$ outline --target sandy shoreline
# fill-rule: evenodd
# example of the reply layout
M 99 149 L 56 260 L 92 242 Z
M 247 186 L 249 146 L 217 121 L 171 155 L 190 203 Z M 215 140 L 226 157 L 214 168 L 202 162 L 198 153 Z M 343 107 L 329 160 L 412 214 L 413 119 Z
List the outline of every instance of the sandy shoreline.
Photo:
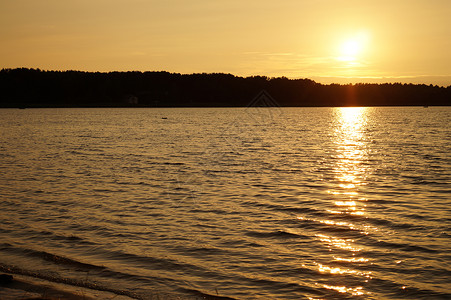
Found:
M 52 300 L 56 299 L 79 300 L 106 299 L 112 299 L 129 300 L 133 298 L 108 292 L 94 290 L 81 287 L 47 281 L 27 276 L 12 274 L 13 278 L 12 282 L 0 282 L 0 299 L 6 300 L 29 299 L 45 299 Z

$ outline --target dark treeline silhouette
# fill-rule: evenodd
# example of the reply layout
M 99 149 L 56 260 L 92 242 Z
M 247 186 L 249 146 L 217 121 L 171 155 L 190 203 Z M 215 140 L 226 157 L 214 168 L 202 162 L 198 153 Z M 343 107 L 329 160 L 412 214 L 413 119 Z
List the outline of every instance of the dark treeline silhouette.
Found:
M 108 73 L 72 71 L 42 71 L 38 69 L 17 68 L 0 70 L 0 107 L 156 107 L 186 107 L 247 106 L 260 91 L 266 90 L 280 106 L 417 106 L 450 105 L 451 93 L 451 86 L 445 87 L 425 85 L 393 83 L 379 84 L 336 84 L 324 85 L 308 79 L 269 78 L 264 76 L 240 77 L 229 74 L 194 74 L 186 75 L 164 72 L 112 72 Z

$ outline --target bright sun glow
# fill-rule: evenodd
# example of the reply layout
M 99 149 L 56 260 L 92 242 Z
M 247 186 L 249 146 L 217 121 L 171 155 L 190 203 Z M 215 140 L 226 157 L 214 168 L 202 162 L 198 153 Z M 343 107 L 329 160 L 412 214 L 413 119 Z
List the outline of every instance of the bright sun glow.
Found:
M 356 40 L 348 40 L 342 44 L 341 51 L 343 56 L 355 58 L 355 57 L 361 50 L 361 44 Z
M 362 54 L 367 43 L 368 37 L 367 33 L 361 32 L 345 40 L 340 44 L 338 60 L 350 62 L 356 62 Z

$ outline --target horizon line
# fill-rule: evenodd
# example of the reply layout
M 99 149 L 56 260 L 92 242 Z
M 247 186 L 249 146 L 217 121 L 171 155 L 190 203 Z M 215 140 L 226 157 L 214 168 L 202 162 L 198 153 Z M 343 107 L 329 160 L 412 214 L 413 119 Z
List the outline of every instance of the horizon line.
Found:
M 94 73 L 102 73 L 106 74 L 111 73 L 122 73 L 133 72 L 144 73 L 148 72 L 152 73 L 164 73 L 184 75 L 189 75 L 204 74 L 209 75 L 218 74 L 231 75 L 235 77 L 247 78 L 256 77 L 264 77 L 271 79 L 285 78 L 289 80 L 310 80 L 316 83 L 328 85 L 335 84 L 344 85 L 367 84 L 406 84 L 431 85 L 446 88 L 451 87 L 451 75 L 420 75 L 414 76 L 410 75 L 396 76 L 363 76 L 359 77 L 345 76 L 334 76 L 314 75 L 309 77 L 297 76 L 291 76 L 281 75 L 273 76 L 257 74 L 247 75 L 239 75 L 229 72 L 193 72 L 189 73 L 163 70 L 129 70 L 91 71 L 79 69 L 44 69 L 37 67 L 2 67 L 1 71 L 8 70 L 26 69 L 47 72 L 71 72 Z M 420 80 L 429 78 L 449 80 L 449 82 L 435 83 Z M 410 79 L 413 81 L 406 81 L 406 79 Z

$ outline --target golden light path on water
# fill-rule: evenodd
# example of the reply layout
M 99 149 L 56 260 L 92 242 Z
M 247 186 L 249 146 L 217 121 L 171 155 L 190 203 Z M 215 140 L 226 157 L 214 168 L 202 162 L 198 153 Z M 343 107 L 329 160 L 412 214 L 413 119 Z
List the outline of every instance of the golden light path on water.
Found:
M 336 227 L 346 227 L 353 230 L 357 230 L 362 234 L 368 234 L 370 230 L 377 230 L 366 225 L 356 224 L 352 222 L 353 217 L 363 217 L 365 213 L 365 199 L 358 193 L 358 186 L 365 184 L 364 180 L 367 170 L 363 164 L 367 154 L 367 147 L 365 137 L 365 132 L 367 121 L 368 108 L 358 107 L 335 108 L 335 127 L 332 135 L 333 143 L 336 152 L 333 158 L 333 171 L 335 175 L 334 188 L 328 190 L 334 208 L 327 211 L 332 215 L 347 215 L 351 217 L 339 221 L 331 219 L 318 221 L 324 224 Z M 369 263 L 369 259 L 358 255 L 362 248 L 355 244 L 354 239 L 322 234 L 315 235 L 333 254 L 333 260 L 329 266 L 322 263 L 316 263 L 316 267 L 321 274 L 329 275 L 359 277 L 366 281 L 371 278 L 371 272 L 358 270 L 352 267 L 353 263 L 360 265 Z M 341 282 L 338 286 L 334 280 L 332 284 L 320 283 L 323 288 L 354 296 L 360 296 L 366 294 L 362 286 L 346 286 L 346 282 Z
M 339 125 L 336 127 L 334 136 L 337 152 L 337 162 L 334 171 L 339 182 L 338 189 L 329 191 L 330 194 L 341 196 L 340 199 L 334 202 L 335 206 L 340 209 L 329 211 L 332 213 L 348 213 L 352 215 L 364 215 L 364 207 L 358 206 L 355 200 L 359 197 L 356 187 L 361 183 L 364 176 L 365 170 L 361 165 L 366 155 L 364 131 L 367 121 L 366 116 L 367 108 L 361 107 L 346 107 L 342 108 L 337 108 L 337 120 Z

